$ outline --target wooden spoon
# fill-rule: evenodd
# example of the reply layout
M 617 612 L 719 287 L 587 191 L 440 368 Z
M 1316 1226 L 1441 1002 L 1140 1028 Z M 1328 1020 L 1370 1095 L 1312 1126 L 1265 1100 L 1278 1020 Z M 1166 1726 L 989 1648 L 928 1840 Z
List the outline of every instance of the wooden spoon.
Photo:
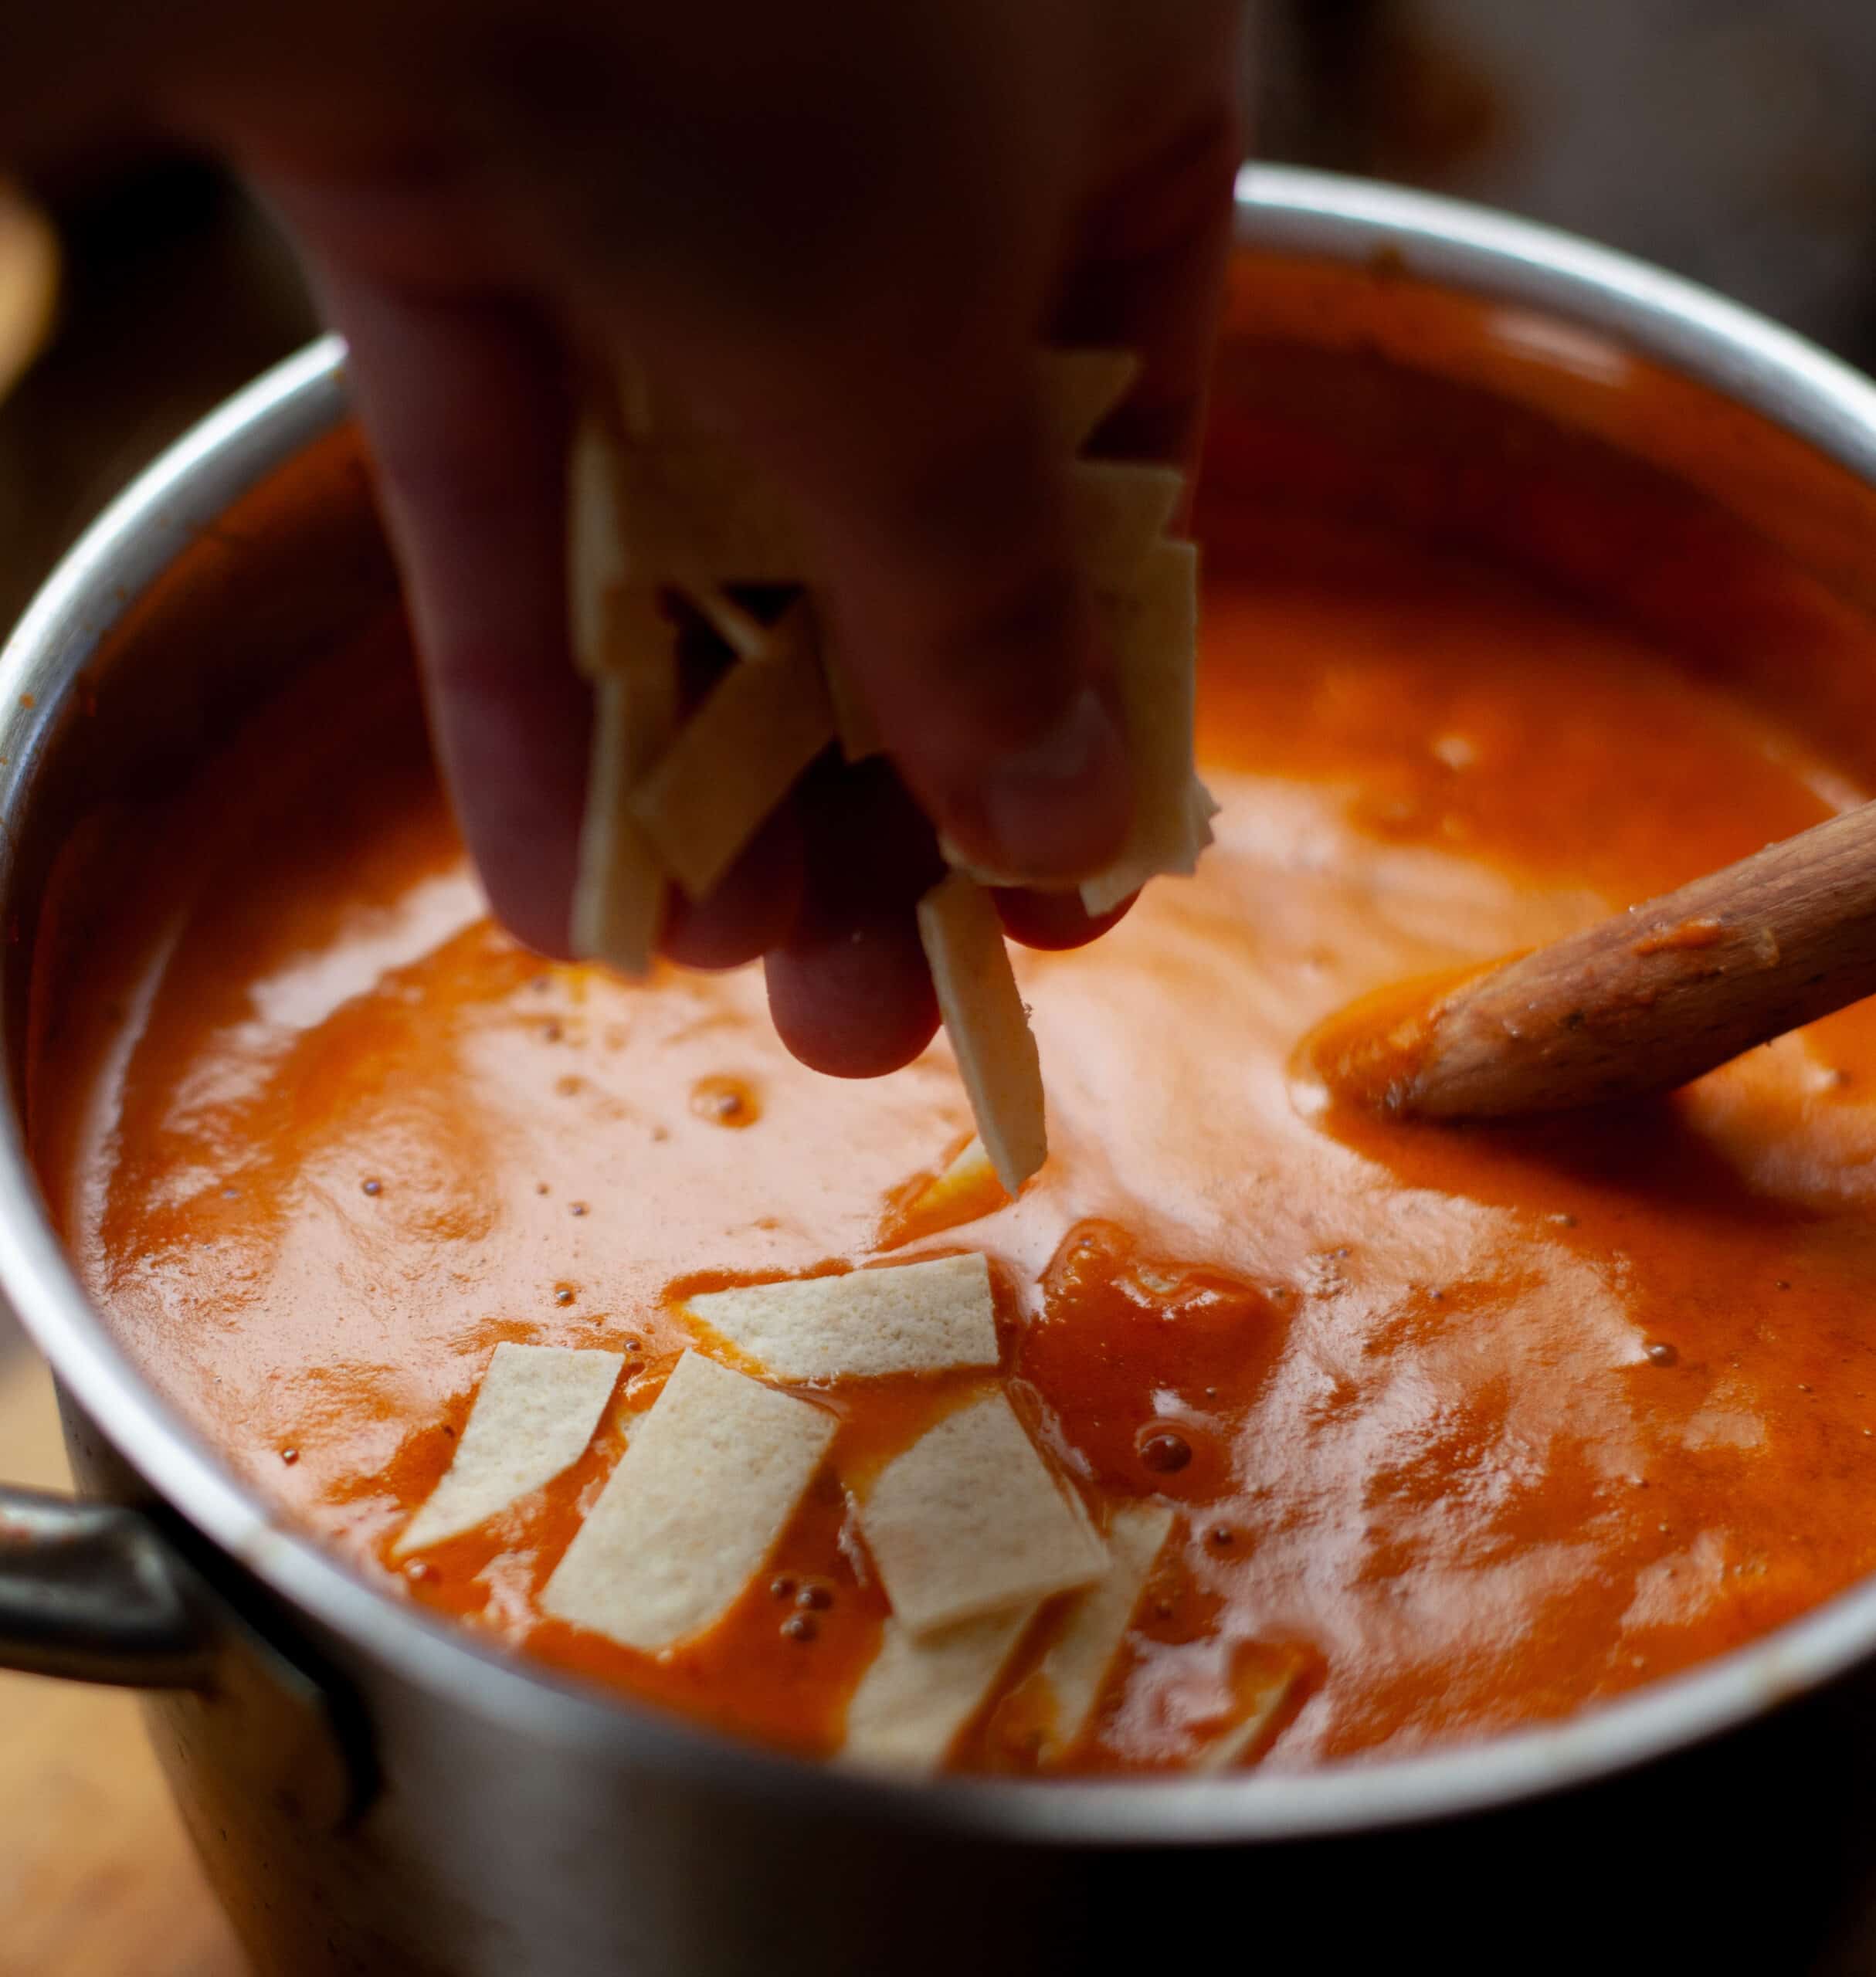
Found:
M 1389 1110 L 1403 1116 L 1449 1121 L 1504 1120 L 1642 1097 L 1678 1086 L 1759 1044 L 1876 992 L 1876 802 L 1829 820 L 1671 893 L 1461 984 L 1394 1038 L 1386 1075 L 1377 1078 L 1372 1054 L 1360 1080 Z

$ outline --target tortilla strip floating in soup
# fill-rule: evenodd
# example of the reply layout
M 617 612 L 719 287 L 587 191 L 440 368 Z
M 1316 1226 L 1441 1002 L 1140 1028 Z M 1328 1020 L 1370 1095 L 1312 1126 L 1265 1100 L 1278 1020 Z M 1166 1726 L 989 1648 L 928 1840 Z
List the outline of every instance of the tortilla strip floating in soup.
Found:
M 979 1253 L 694 1295 L 685 1308 L 759 1365 L 768 1377 L 785 1381 L 825 1381 L 996 1365 L 999 1350 L 987 1260 Z
M 882 1233 L 885 1245 L 935 1234 L 990 1213 L 1009 1199 L 982 1139 L 974 1133 L 945 1165 L 910 1199 L 897 1206 Z
M 548 1484 L 578 1460 L 590 1440 L 618 1378 L 625 1357 L 618 1352 L 504 1343 L 496 1345 L 449 1468 L 393 1547 L 395 1556 L 426 1547 L 473 1528 L 521 1497 Z
M 1108 1673 L 1120 1651 L 1150 1572 L 1170 1533 L 1175 1515 L 1165 1504 L 1145 1503 L 1124 1505 L 1114 1511 L 1106 1533 L 1113 1562 L 1105 1575 L 1075 1598 L 1033 1678 L 1042 1690 L 1047 1718 L 1040 1746 L 1044 1758 L 1057 1758 L 1079 1740 L 1087 1725 Z
M 720 1618 L 763 1564 L 824 1457 L 836 1428 L 833 1416 L 691 1351 L 682 1356 L 648 1413 L 633 1423 L 625 1453 L 541 1596 L 544 1610 L 642 1651 L 661 1649 L 704 1629 Z
M 931 1769 L 941 1763 L 970 1718 L 982 1707 L 1039 1609 L 1033 1602 L 918 1636 L 897 1619 L 886 1622 L 879 1650 L 847 1706 L 842 1755 L 856 1764 L 893 1768 Z
M 1304 1657 L 1294 1653 L 1253 1682 L 1240 1685 L 1243 1713 L 1237 1721 L 1206 1746 L 1191 1767 L 1199 1772 L 1216 1772 L 1237 1766 L 1253 1754 L 1295 1694 L 1305 1673 Z
M 896 1616 L 914 1636 L 1091 1582 L 1107 1568 L 1108 1551 L 1079 1506 L 1052 1476 L 1004 1395 L 991 1394 L 946 1416 L 880 1473 L 860 1504 L 860 1524 Z

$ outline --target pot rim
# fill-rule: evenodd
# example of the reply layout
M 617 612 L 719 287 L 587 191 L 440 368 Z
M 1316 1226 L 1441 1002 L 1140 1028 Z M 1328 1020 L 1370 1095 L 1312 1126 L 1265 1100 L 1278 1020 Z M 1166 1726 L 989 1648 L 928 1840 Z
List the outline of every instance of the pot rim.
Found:
M 779 1799 L 795 1809 L 918 1825 L 976 1838 L 1128 1846 L 1272 1840 L 1365 1831 L 1504 1806 L 1607 1776 L 1743 1722 L 1826 1681 L 1876 1651 L 1876 1576 L 1756 1642 L 1573 1718 L 1417 1757 L 1343 1762 L 1303 1774 L 1252 1772 L 1240 1779 L 1067 1781 L 876 1778 L 776 1755 L 519 1662 L 372 1587 L 308 1536 L 280 1524 L 145 1384 L 86 1298 L 53 1230 L 27 1157 L 17 1104 L 0 1109 L 0 1287 L 86 1414 L 171 1507 L 281 1599 L 396 1677 L 555 1746 L 635 1769 L 672 1768 L 744 1798 Z M 1534 307 L 1593 329 L 1733 398 L 1876 485 L 1876 386 L 1803 340 L 1693 284 L 1566 234 L 1443 198 L 1298 168 L 1249 166 L 1236 188 L 1239 245 L 1356 264 L 1382 253 L 1415 279 Z M 12 825 L 27 805 L 60 705 L 100 638 L 183 547 L 242 493 L 346 414 L 342 346 L 327 337 L 263 375 L 191 431 L 107 509 L 51 575 L 0 654 L 0 896 L 15 883 Z

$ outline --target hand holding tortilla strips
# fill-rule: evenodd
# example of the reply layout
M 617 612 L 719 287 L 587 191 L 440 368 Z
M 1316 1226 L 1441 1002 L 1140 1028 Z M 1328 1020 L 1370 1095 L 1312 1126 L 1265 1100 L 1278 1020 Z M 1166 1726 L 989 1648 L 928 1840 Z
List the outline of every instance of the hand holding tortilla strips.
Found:
M 589 414 L 577 433 L 569 470 L 571 618 L 579 665 L 595 681 L 596 727 L 573 926 L 579 951 L 636 977 L 648 971 L 670 883 L 694 900 L 711 891 L 812 760 L 837 737 L 849 760 L 877 751 L 878 738 L 848 669 L 828 649 L 813 602 L 818 578 L 807 532 L 797 525 L 783 491 L 745 461 L 731 436 L 690 421 L 634 370 L 622 378 L 616 404 Z M 1128 352 L 1046 352 L 1042 368 L 1044 421 L 1067 456 L 1069 527 L 1114 656 L 1123 732 L 1135 782 L 1135 821 L 1117 860 L 1082 881 L 1080 897 L 1091 915 L 1110 911 L 1157 873 L 1192 872 L 1216 807 L 1197 781 L 1192 761 L 1196 551 L 1165 534 L 1180 504 L 1182 476 L 1165 466 L 1078 458 L 1082 446 L 1125 394 L 1138 367 Z M 986 886 L 1026 883 L 1026 875 L 972 870 L 947 846 L 955 871 L 919 905 L 920 934 L 983 1144 L 1013 1196 L 1047 1157 L 1040 1063 Z M 694 710 L 680 717 L 677 626 L 667 605 L 673 599 L 718 635 L 732 656 Z M 797 594 L 772 617 L 751 608 L 748 592 L 779 585 Z

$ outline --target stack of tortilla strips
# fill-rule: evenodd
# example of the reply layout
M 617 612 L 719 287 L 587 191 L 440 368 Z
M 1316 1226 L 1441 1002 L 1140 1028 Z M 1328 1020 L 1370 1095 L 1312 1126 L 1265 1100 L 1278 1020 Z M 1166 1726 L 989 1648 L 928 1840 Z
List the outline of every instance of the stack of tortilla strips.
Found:
M 1046 1607 L 1049 1613 L 1025 1684 L 1043 1723 L 1043 1759 L 1057 1762 L 1085 1733 L 1175 1516 L 1152 1501 L 1108 1505 L 1104 1532 L 1030 1437 L 1001 1381 L 996 1308 L 986 1258 L 971 1253 L 693 1295 L 684 1311 L 694 1337 L 649 1409 L 624 1417 L 626 1448 L 539 1596 L 543 1611 L 643 1653 L 663 1653 L 699 1638 L 719 1623 L 762 1572 L 830 1451 L 838 1467 L 836 1414 L 779 1382 L 814 1389 L 903 1375 L 981 1373 L 876 1473 L 842 1478 L 867 1556 L 892 1607 L 879 1649 L 849 1700 L 843 1755 L 857 1764 L 928 1768 L 937 1765 L 996 1692 Z M 495 1348 L 449 1468 L 391 1548 L 393 1558 L 449 1540 L 501 1514 L 578 1461 L 607 1411 L 623 1363 L 618 1352 L 503 1344 Z
M 698 899 L 712 890 L 812 759 L 836 739 L 849 761 L 879 751 L 867 712 L 823 634 L 812 553 L 782 491 L 752 466 L 730 433 L 705 426 L 658 399 L 636 372 L 621 378 L 616 402 L 590 409 L 575 435 L 570 466 L 571 619 L 575 657 L 595 686 L 596 724 L 573 928 L 576 950 L 637 978 L 650 970 L 670 884 Z M 1197 550 L 1165 533 L 1180 504 L 1182 476 L 1169 466 L 1080 457 L 1087 439 L 1128 390 L 1138 361 L 1124 351 L 1040 353 L 1041 389 L 1050 429 L 1067 461 L 1074 536 L 1116 659 L 1121 714 L 1135 782 L 1135 820 L 1118 859 L 1079 888 L 1090 914 L 1108 912 L 1155 874 L 1192 873 L 1216 808 L 1195 776 L 1192 751 Z M 1023 874 L 972 872 L 947 850 L 957 868 L 920 904 L 919 922 L 942 1014 L 985 1147 L 1012 1196 L 1047 1156 L 1038 1054 L 985 885 L 1023 883 Z M 697 707 L 682 715 L 675 599 L 712 628 L 734 656 Z M 751 611 L 747 592 L 757 588 L 789 599 L 778 616 Z
M 1175 1520 L 1162 1502 L 1109 1504 L 1105 1534 L 1031 1439 L 999 1378 L 996 1313 L 985 1257 L 969 1253 L 692 1296 L 684 1311 L 695 1338 L 648 1409 L 625 1416 L 626 1448 L 539 1596 L 541 1610 L 646 1655 L 661 1655 L 711 1633 L 764 1569 L 835 1443 L 836 1415 L 776 1382 L 822 1388 L 908 1374 L 983 1374 L 882 1470 L 841 1481 L 892 1612 L 874 1657 L 848 1700 L 843 1756 L 855 1764 L 930 1769 L 991 1699 L 1039 1620 L 1043 1626 L 1024 1684 L 1042 1731 L 1039 1755 L 1054 1765 L 1084 1736 Z M 494 1348 L 449 1467 L 391 1547 L 394 1561 L 487 1524 L 574 1467 L 607 1412 L 625 1357 L 619 1351 L 504 1344 Z M 1217 1746 L 1220 1765 L 1239 1760 L 1283 1702 L 1290 1680 L 1265 1680 Z

